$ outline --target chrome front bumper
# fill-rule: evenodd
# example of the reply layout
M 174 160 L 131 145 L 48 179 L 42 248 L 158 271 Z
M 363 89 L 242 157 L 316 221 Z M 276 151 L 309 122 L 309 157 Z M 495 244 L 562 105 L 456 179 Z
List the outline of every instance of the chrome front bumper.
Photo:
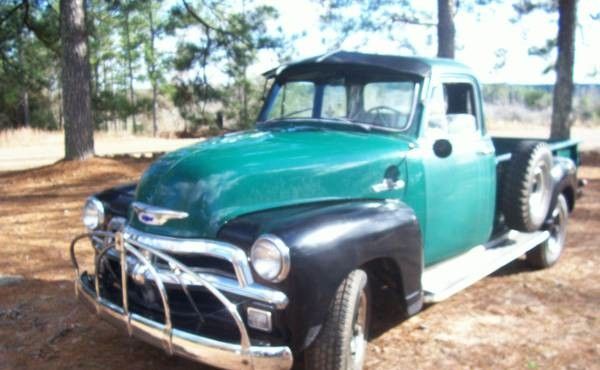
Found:
M 251 345 L 247 329 L 235 305 L 223 295 L 219 289 L 204 277 L 163 252 L 135 240 L 124 241 L 122 233 L 96 232 L 80 235 L 71 242 L 71 259 L 76 272 L 75 286 L 78 299 L 108 322 L 127 331 L 129 335 L 140 339 L 148 343 L 162 348 L 169 354 L 173 354 L 216 367 L 234 369 L 290 369 L 294 361 L 290 348 L 283 346 L 255 346 Z M 165 286 L 160 273 L 150 261 L 149 256 L 159 259 L 167 263 L 172 271 L 173 276 L 178 276 L 181 287 L 186 291 L 188 282 L 203 286 L 221 302 L 236 324 L 241 337 L 240 344 L 219 341 L 174 328 L 171 322 L 170 308 Z M 164 324 L 129 311 L 128 304 L 127 272 L 128 260 L 132 256 L 141 262 L 156 285 L 162 302 L 164 313 Z M 117 252 L 120 258 L 121 274 L 122 307 L 102 297 L 100 291 L 100 284 L 97 272 L 102 258 L 111 251 Z M 90 238 L 101 238 L 105 244 L 100 250 L 95 249 L 93 284 L 86 284 L 84 277 L 90 275 L 80 273 L 75 251 L 77 242 Z

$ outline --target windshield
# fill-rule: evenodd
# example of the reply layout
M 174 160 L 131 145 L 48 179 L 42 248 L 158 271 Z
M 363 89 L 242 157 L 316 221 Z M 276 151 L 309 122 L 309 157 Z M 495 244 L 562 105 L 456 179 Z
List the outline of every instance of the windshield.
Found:
M 270 121 L 288 119 L 308 119 L 337 120 L 352 123 L 365 124 L 399 130 L 404 130 L 408 127 L 416 101 L 419 84 L 414 80 L 394 78 L 374 78 L 370 79 L 362 77 L 356 80 L 349 78 L 340 78 L 317 81 L 313 80 L 296 80 L 276 83 L 273 87 L 265 109 L 261 117 L 261 121 Z

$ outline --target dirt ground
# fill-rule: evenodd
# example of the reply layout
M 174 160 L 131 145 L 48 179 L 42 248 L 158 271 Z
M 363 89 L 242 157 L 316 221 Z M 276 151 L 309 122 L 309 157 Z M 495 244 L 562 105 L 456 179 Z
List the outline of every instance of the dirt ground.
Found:
M 0 132 L 0 172 L 27 169 L 48 165 L 56 162 L 64 157 L 64 136 L 62 132 L 56 131 L 52 132 L 23 129 L 10 132 Z M 141 156 L 151 153 L 169 152 L 201 140 L 203 139 L 170 139 L 154 137 L 104 133 L 97 131 L 94 135 L 95 147 L 95 153 L 99 156 L 131 154 L 137 156 Z
M 56 131 L 41 131 L 22 129 L 6 132 L 0 132 L 0 172 L 27 169 L 52 164 L 64 157 L 64 136 L 62 132 Z M 96 154 L 101 156 L 131 154 L 137 156 L 152 153 L 168 152 L 202 140 L 190 138 L 184 139 L 169 139 L 118 133 L 96 132 L 94 136 Z M 488 126 L 490 133 L 495 136 L 545 138 L 550 130 L 547 126 L 527 124 L 512 122 L 490 122 Z M 600 131 L 597 127 L 580 125 L 572 127 L 572 138 L 584 140 L 580 145 L 581 150 L 600 150 Z
M 545 271 L 533 271 L 521 261 L 516 261 L 498 272 L 446 301 L 429 307 L 413 318 L 403 321 L 390 316 L 383 321 L 390 329 L 370 341 L 366 365 L 368 369 L 398 369 L 537 368 L 600 369 L 600 252 L 600 155 L 587 157 L 579 175 L 589 180 L 585 197 L 580 200 L 571 219 L 566 251 L 558 265 Z M 60 163 L 36 169 L 0 174 L 0 274 L 20 274 L 26 278 L 21 284 L 0 287 L 0 369 L 187 369 L 198 366 L 186 360 L 168 357 L 160 350 L 132 339 L 96 318 L 75 301 L 72 281 L 73 275 L 67 251 L 70 239 L 81 231 L 80 210 L 86 196 L 101 189 L 136 179 L 148 164 L 147 160 L 95 158 L 84 164 Z

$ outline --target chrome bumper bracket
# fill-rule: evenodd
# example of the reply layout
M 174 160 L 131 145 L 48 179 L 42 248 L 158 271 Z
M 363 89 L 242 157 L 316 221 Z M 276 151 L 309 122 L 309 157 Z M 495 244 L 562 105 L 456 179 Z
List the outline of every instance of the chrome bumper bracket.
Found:
M 73 240 L 70 247 L 70 253 L 76 276 L 75 280 L 76 296 L 100 316 L 110 322 L 125 329 L 129 335 L 161 347 L 170 355 L 176 354 L 203 363 L 223 368 L 266 369 L 290 369 L 293 363 L 292 353 L 288 347 L 252 346 L 245 324 L 236 306 L 216 287 L 204 277 L 172 257 L 138 240 L 129 239 L 125 240 L 121 232 L 109 232 L 97 231 L 80 235 Z M 219 341 L 174 328 L 172 324 L 167 292 L 162 276 L 149 259 L 148 255 L 167 263 L 174 277 L 184 273 L 187 281 L 202 286 L 220 301 L 234 321 L 240 334 L 240 343 L 236 344 Z M 143 265 L 158 289 L 164 313 L 164 324 L 148 319 L 129 310 L 128 291 L 128 255 L 132 256 Z M 120 261 L 121 276 L 122 308 L 101 296 L 100 283 L 98 273 L 102 260 L 110 250 L 116 250 Z M 102 249 L 95 248 L 93 282 L 94 287 L 87 286 L 82 277 L 88 273 L 81 274 L 75 251 L 78 242 L 88 238 L 92 241 L 102 239 Z M 188 284 L 181 279 L 176 279 L 186 292 Z

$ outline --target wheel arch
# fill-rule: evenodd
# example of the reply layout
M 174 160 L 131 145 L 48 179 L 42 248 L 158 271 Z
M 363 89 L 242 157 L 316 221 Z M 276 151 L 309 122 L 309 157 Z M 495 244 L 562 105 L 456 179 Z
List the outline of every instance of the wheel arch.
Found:
M 362 264 L 359 268 L 363 270 L 367 273 L 368 279 L 369 289 L 371 289 L 372 307 L 376 310 L 384 306 L 385 292 L 393 292 L 399 298 L 399 301 L 402 305 L 402 310 L 406 310 L 406 305 L 405 294 L 403 283 L 403 278 L 400 266 L 391 257 L 378 257 L 370 260 Z
M 384 257 L 370 260 L 359 268 L 367 273 L 370 292 L 370 326 L 368 334 L 368 338 L 376 338 L 383 334 L 394 326 L 406 319 L 409 314 L 411 302 L 419 302 L 416 307 L 412 309 L 412 313 L 418 312 L 421 308 L 422 304 L 421 294 L 416 299 L 407 299 L 404 289 L 402 267 L 397 264 L 390 258 Z
M 568 209 L 569 207 L 569 212 L 572 212 L 574 208 L 575 204 L 576 195 L 575 194 L 575 189 L 571 186 L 565 186 L 560 193 L 564 195 L 567 201 Z
M 569 212 L 573 211 L 576 202 L 577 176 L 576 172 L 577 168 L 575 162 L 569 158 L 559 157 L 554 157 L 554 164 L 551 172 L 553 180 L 553 190 L 549 212 L 554 209 L 559 194 L 563 194 L 567 201 Z

